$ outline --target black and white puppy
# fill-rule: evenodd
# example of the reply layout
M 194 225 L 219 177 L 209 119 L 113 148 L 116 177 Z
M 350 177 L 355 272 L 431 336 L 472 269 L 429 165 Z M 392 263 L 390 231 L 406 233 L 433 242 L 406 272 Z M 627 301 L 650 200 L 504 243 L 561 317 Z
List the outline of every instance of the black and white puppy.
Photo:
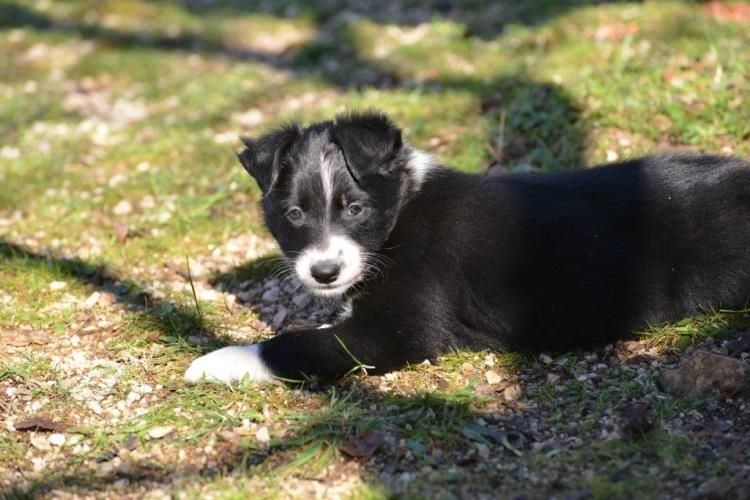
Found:
M 314 295 L 341 297 L 348 305 L 346 316 L 330 327 L 286 333 L 256 345 L 225 347 L 192 362 L 185 379 L 236 380 L 247 376 L 256 381 L 310 377 L 333 379 L 349 372 L 359 362 L 383 373 L 458 349 L 556 351 L 607 343 L 645 327 L 682 318 L 707 308 L 744 306 L 750 296 L 750 164 L 726 157 L 673 155 L 656 156 L 580 171 L 538 176 L 526 175 L 491 177 L 459 173 L 441 167 L 402 140 L 401 132 L 383 113 L 350 113 L 304 128 L 291 124 L 247 143 L 238 158 L 261 187 L 266 223 L 302 282 Z

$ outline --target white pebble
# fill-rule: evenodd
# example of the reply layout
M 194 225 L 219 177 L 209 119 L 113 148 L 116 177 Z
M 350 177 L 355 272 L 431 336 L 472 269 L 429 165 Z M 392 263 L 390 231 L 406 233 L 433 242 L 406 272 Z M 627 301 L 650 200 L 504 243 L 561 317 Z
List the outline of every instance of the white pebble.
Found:
M 53 433 L 49 435 L 48 440 L 51 445 L 56 446 L 62 446 L 66 443 L 66 438 L 64 434 L 60 433 Z
M 113 209 L 113 213 L 116 215 L 126 215 L 132 213 L 133 207 L 131 203 L 127 200 L 122 200 L 117 203 Z
M 268 428 L 265 426 L 261 426 L 255 434 L 257 441 L 262 444 L 268 444 L 270 441 L 270 434 Z

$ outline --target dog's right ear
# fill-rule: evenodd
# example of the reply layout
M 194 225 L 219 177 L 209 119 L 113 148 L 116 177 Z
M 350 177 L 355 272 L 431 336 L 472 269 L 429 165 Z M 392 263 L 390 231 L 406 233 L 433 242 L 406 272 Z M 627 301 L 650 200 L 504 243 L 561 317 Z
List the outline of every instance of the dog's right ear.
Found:
M 343 113 L 337 116 L 332 132 L 333 140 L 341 149 L 350 173 L 357 182 L 366 175 L 372 173 L 388 174 L 392 172 L 395 166 L 394 160 L 403 146 L 401 131 L 386 114 L 376 111 L 371 111 Z
M 245 148 L 237 155 L 240 162 L 250 175 L 255 179 L 264 195 L 271 191 L 277 180 L 283 165 L 283 160 L 290 147 L 301 135 L 301 130 L 299 124 L 293 123 L 266 134 L 256 139 L 242 138 Z

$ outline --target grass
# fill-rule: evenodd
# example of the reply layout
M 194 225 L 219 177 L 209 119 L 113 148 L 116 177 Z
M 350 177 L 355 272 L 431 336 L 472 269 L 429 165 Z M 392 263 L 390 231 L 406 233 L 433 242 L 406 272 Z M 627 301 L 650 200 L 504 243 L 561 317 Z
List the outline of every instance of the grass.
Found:
M 59 489 L 75 493 L 238 497 L 321 496 L 387 497 L 585 493 L 597 497 L 678 495 L 714 476 L 735 477 L 740 473 L 721 453 L 709 450 L 708 438 L 693 438 L 669 427 L 643 442 L 601 437 L 616 428 L 613 409 L 632 400 L 648 399 L 664 423 L 692 413 L 717 411 L 710 402 L 657 397 L 653 371 L 611 367 L 595 382 L 577 379 L 596 365 L 590 353 L 567 353 L 547 364 L 519 354 L 456 353 L 441 359 L 438 366 L 414 366 L 390 378 L 355 375 L 336 386 L 312 391 L 278 387 L 183 385 L 180 375 L 194 356 L 230 342 L 257 340 L 269 332 L 258 325 L 258 310 L 226 303 L 227 292 L 269 277 L 277 265 L 258 207 L 259 192 L 233 157 L 239 134 L 253 135 L 285 120 L 325 119 L 342 108 L 378 107 L 392 114 L 410 141 L 459 170 L 481 172 L 497 164 L 510 170 L 583 168 L 608 160 L 674 147 L 750 156 L 749 58 L 747 21 L 723 22 L 707 14 L 701 3 L 686 1 L 606 2 L 487 2 L 475 0 L 425 8 L 423 2 L 261 2 L 170 0 L 73 0 L 66 2 L 0 0 L 0 333 L 4 342 L 29 328 L 47 340 L 0 352 L 0 411 L 7 422 L 42 413 L 68 419 L 74 427 L 62 449 L 35 449 L 28 433 L 10 432 L 0 436 L 0 486 L 10 498 L 29 498 Z M 748 311 L 718 311 L 647 331 L 640 344 L 670 356 L 709 338 L 722 338 L 748 327 Z M 386 439 L 375 453 L 355 459 L 340 451 L 343 442 L 361 439 L 369 431 Z M 495 370 L 521 388 L 518 397 L 505 399 L 505 385 L 487 389 L 486 370 Z M 159 426 L 173 429 L 157 439 L 148 433 Z M 93 306 L 83 304 L 96 292 L 104 295 Z

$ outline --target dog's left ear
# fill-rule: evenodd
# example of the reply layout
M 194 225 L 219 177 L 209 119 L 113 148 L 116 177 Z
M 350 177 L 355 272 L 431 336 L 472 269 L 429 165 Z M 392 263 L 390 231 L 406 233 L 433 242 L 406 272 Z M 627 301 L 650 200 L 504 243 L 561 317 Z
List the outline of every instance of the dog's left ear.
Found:
M 292 123 L 272 132 L 265 134 L 257 139 L 243 138 L 245 149 L 236 155 L 246 170 L 257 182 L 264 196 L 273 188 L 283 167 L 284 158 L 290 147 L 300 136 L 301 132 L 298 124 Z
M 332 139 L 341 149 L 348 167 L 356 181 L 369 174 L 376 173 L 383 175 L 391 174 L 397 166 L 396 158 L 403 146 L 401 131 L 385 114 L 373 111 L 350 113 L 338 116 L 332 129 Z

